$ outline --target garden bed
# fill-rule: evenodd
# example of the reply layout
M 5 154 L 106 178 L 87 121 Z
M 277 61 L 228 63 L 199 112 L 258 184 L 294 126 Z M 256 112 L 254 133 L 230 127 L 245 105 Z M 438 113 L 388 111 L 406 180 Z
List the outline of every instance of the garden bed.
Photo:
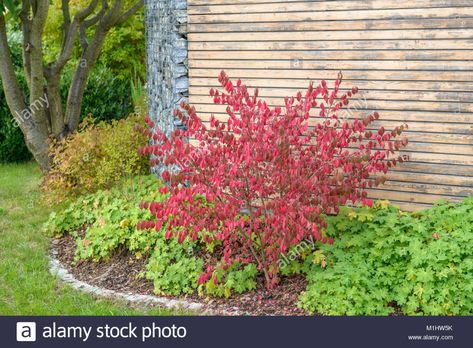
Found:
M 471 276 L 473 268 L 471 246 L 473 227 L 472 199 L 468 198 L 459 203 L 438 202 L 434 207 L 419 213 L 406 213 L 384 201 L 378 201 L 371 207 L 352 208 L 342 207 L 338 215 L 327 216 L 324 233 L 335 238 L 334 244 L 306 240 L 288 251 L 278 270 L 279 284 L 272 290 L 266 290 L 262 274 L 253 263 L 223 268 L 221 261 L 224 257 L 221 243 L 185 239 L 180 244 L 176 238 L 166 237 L 167 229 L 162 225 L 160 231 L 138 228 L 142 220 L 149 218 L 149 212 L 138 207 L 142 201 L 166 198 L 155 189 L 159 185 L 153 177 L 137 177 L 109 190 L 78 198 L 58 212 L 52 214 L 44 227 L 45 231 L 58 238 L 53 240 L 54 257 L 86 288 L 111 290 L 104 293 L 120 292 L 119 298 L 131 293 L 151 298 L 151 302 L 168 307 L 168 303 L 194 303 L 193 308 L 203 314 L 240 315 L 304 315 L 308 314 L 339 315 L 471 315 L 473 301 Z M 212 278 L 201 280 L 202 275 L 213 265 Z
M 126 293 L 130 293 L 142 295 L 154 295 L 152 282 L 139 275 L 144 272 L 147 261 L 146 257 L 138 258 L 125 248 L 121 248 L 113 253 L 109 260 L 100 262 L 89 260 L 81 260 L 75 263 L 74 259 L 77 247 L 76 238 L 68 234 L 52 240 L 51 251 L 53 257 L 77 279 L 91 285 L 110 290 Z M 298 298 L 307 286 L 307 282 L 303 276 L 286 277 L 278 287 L 270 291 L 265 288 L 263 277 L 258 278 L 257 290 L 240 295 L 236 294 L 228 298 L 201 298 L 197 293 L 180 298 L 203 303 L 202 312 L 231 315 L 280 315 L 293 316 L 308 315 L 305 311 L 297 307 Z M 178 298 L 174 296 L 163 296 L 172 299 Z M 81 231 L 79 235 L 85 233 Z

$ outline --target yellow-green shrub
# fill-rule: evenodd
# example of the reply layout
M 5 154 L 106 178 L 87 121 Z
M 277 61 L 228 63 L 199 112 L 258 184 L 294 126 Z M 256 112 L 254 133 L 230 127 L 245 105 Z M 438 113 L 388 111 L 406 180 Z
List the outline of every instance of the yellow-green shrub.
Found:
M 137 125 L 144 125 L 142 118 L 137 115 L 132 115 L 128 118 L 110 123 L 101 122 L 97 124 L 90 118 L 85 119 L 79 128 L 79 130 L 66 139 L 51 145 L 52 166 L 50 172 L 44 181 L 43 186 L 46 200 L 53 201 L 63 201 L 69 197 L 108 188 L 121 179 L 125 177 L 149 173 L 148 159 L 138 155 L 137 149 L 147 143 L 147 139 L 139 130 Z

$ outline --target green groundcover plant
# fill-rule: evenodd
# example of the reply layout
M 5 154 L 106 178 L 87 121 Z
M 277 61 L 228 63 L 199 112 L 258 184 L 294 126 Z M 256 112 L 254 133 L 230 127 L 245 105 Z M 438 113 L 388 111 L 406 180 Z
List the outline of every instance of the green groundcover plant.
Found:
M 319 246 L 327 261 L 326 268 L 314 263 L 305 268 L 309 284 L 307 290 L 301 297 L 300 306 L 308 311 L 332 315 L 387 315 L 392 313 L 398 308 L 406 315 L 471 315 L 473 311 L 473 196 L 458 204 L 439 202 L 436 206 L 418 213 L 405 213 L 394 207 L 379 202 L 374 209 L 344 209 L 339 216 L 328 219 L 327 233 L 340 236 L 335 244 Z

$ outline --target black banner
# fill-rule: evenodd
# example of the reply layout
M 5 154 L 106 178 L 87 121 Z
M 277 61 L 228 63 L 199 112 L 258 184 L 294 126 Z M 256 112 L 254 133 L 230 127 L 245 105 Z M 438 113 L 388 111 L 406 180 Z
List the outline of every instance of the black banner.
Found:
M 473 317 L 0 317 L 0 347 L 131 347 L 196 347 L 200 348 L 221 347 L 229 348 L 234 347 L 371 347 L 473 347 Z

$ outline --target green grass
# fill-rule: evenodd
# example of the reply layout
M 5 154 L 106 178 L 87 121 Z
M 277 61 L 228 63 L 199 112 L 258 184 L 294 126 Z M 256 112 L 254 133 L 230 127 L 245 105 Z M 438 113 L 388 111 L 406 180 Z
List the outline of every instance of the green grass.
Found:
M 35 164 L 22 164 L 20 165 L 0 165 L 0 315 L 175 315 L 179 313 L 154 307 L 131 307 L 120 301 L 100 300 L 84 293 L 79 292 L 66 285 L 62 284 L 53 276 L 49 273 L 47 255 L 49 239 L 42 231 L 42 225 L 47 219 L 51 209 L 38 203 L 39 194 L 38 189 L 41 173 Z

